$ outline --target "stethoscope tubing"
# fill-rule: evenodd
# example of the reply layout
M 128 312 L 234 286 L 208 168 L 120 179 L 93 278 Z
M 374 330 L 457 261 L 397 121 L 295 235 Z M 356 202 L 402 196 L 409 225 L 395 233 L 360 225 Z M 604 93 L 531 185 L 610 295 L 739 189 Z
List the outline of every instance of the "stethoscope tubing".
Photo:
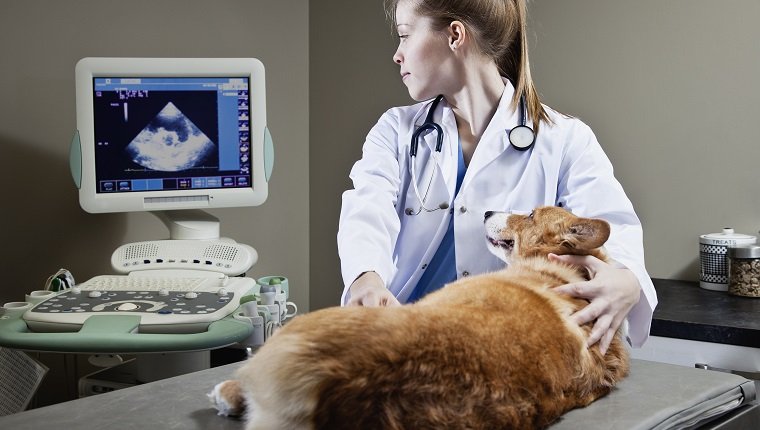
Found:
M 416 157 L 418 148 L 420 136 L 424 133 L 434 131 L 437 133 L 435 151 L 440 153 L 442 149 L 443 139 L 443 132 L 442 127 L 433 120 L 434 113 L 438 105 L 443 98 L 443 95 L 438 95 L 432 102 L 430 106 L 424 122 L 412 133 L 410 148 L 410 157 Z M 535 133 L 531 127 L 527 125 L 527 107 L 524 93 L 520 98 L 519 107 L 520 118 L 517 126 L 510 130 L 509 135 L 510 144 L 517 150 L 524 151 L 532 147 L 535 141 Z M 518 133 L 523 135 L 518 138 Z
M 416 157 L 420 135 L 426 132 L 433 131 L 437 132 L 435 152 L 441 152 L 443 141 L 443 131 L 440 125 L 433 121 L 433 115 L 437 106 L 443 98 L 443 95 L 438 95 L 432 102 L 425 119 L 422 125 L 415 130 L 411 138 L 410 153 L 410 157 Z
M 419 139 L 422 134 L 428 132 L 436 132 L 436 143 L 434 155 L 442 151 L 443 137 L 443 132 L 442 127 L 433 120 L 435 110 L 442 99 L 444 95 L 438 95 L 433 101 L 430 106 L 424 122 L 412 134 L 410 146 L 410 163 L 411 179 L 415 194 L 420 204 L 420 208 L 416 212 L 409 207 L 404 211 L 408 215 L 417 215 L 423 210 L 430 212 L 443 209 L 447 209 L 450 206 L 444 202 L 435 208 L 427 208 L 425 204 L 435 170 L 431 174 L 430 179 L 426 188 L 424 198 L 420 195 L 416 179 L 416 172 L 414 160 L 416 157 L 419 144 Z M 520 98 L 520 104 L 519 108 L 520 116 L 519 124 L 509 131 L 508 135 L 511 146 L 519 151 L 524 151 L 532 147 L 535 141 L 535 133 L 532 128 L 526 125 L 527 119 L 527 109 L 525 96 L 523 93 Z

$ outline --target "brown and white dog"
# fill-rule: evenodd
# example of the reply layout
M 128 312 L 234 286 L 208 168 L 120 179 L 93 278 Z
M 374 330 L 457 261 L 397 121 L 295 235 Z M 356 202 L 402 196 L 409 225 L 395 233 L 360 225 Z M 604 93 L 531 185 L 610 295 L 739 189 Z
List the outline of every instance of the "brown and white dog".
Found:
M 247 429 L 531 429 L 547 427 L 570 409 L 585 406 L 609 392 L 628 372 L 628 355 L 618 334 L 604 356 L 596 346 L 586 348 L 590 325 L 579 327 L 567 317 L 588 303 L 553 292 L 554 287 L 585 279 L 585 270 L 547 260 L 548 253 L 590 255 L 606 259 L 601 247 L 609 235 L 609 225 L 601 220 L 580 218 L 561 208 L 541 207 L 526 216 L 487 212 L 486 229 L 490 249 L 509 264 L 505 270 L 461 279 L 411 305 L 382 308 L 353 307 L 324 309 L 297 317 L 274 336 L 237 372 L 236 379 L 218 384 L 210 397 L 234 414 L 247 409 Z

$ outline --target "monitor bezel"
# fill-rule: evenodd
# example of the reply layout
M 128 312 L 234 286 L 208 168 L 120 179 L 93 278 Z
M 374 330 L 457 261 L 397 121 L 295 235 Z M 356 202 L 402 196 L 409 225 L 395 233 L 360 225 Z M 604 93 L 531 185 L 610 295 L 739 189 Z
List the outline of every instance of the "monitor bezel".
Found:
M 211 209 L 215 208 L 257 206 L 267 200 L 268 186 L 265 170 L 265 154 L 266 106 L 264 66 L 258 59 L 252 58 L 102 58 L 88 57 L 79 61 L 75 68 L 77 126 L 81 147 L 81 183 L 79 191 L 80 206 L 89 213 L 178 210 L 185 209 Z M 104 77 L 133 78 L 190 77 L 227 77 L 236 78 L 247 77 L 249 82 L 251 186 L 244 188 L 226 188 L 128 192 L 124 193 L 98 193 L 95 169 L 94 111 L 93 107 L 94 79 Z

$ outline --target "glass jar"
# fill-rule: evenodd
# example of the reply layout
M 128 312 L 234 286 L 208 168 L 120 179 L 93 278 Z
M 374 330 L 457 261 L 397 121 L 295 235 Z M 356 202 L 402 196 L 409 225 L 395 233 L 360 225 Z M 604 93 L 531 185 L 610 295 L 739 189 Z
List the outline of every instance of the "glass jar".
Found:
M 717 291 L 727 291 L 728 287 L 727 248 L 736 246 L 751 245 L 756 243 L 757 238 L 753 236 L 735 233 L 734 229 L 726 227 L 719 233 L 706 234 L 699 237 L 700 255 L 700 278 L 699 286 L 705 289 Z
M 729 247 L 727 251 L 728 261 L 728 293 L 734 295 L 748 297 L 760 297 L 760 246 L 754 245 L 742 245 L 744 246 Z

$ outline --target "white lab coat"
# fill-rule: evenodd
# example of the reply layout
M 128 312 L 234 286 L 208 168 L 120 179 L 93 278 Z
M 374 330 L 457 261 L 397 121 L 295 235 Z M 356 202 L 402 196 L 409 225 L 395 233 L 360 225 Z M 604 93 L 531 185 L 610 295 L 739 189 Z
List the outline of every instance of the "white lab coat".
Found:
M 628 315 L 629 341 L 633 346 L 641 346 L 648 336 L 652 314 L 657 302 L 656 293 L 644 265 L 642 228 L 630 202 L 618 181 L 614 178 L 612 166 L 589 127 L 581 121 L 547 109 L 554 125 L 542 123 L 533 148 L 519 152 L 508 142 L 508 131 L 518 124 L 518 114 L 509 106 L 514 90 L 508 80 L 498 108 L 481 138 L 469 165 L 458 195 L 453 198 L 456 181 L 458 156 L 458 131 L 452 110 L 443 99 L 433 118 L 444 130 L 443 148 L 437 160 L 432 156 L 435 146 L 435 133 L 429 133 L 421 138 L 415 162 L 418 185 L 423 196 L 431 170 L 435 167 L 434 178 L 427 197 L 426 208 L 438 207 L 440 203 L 449 203 L 449 209 L 408 215 L 404 212 L 408 208 L 419 210 L 419 202 L 411 185 L 409 149 L 412 133 L 425 119 L 431 101 L 388 110 L 370 131 L 364 144 L 362 157 L 353 167 L 350 175 L 355 189 L 344 192 L 338 236 L 338 245 L 345 288 L 341 300 L 347 303 L 349 285 L 364 271 L 376 271 L 391 292 L 404 304 L 440 245 L 451 216 L 455 216 L 454 227 L 457 277 L 499 270 L 505 264 L 487 250 L 483 215 L 487 211 L 531 211 L 534 207 L 560 204 L 579 216 L 603 218 L 611 224 L 611 235 L 605 246 L 610 256 L 630 269 L 637 277 L 642 288 L 640 299 Z

